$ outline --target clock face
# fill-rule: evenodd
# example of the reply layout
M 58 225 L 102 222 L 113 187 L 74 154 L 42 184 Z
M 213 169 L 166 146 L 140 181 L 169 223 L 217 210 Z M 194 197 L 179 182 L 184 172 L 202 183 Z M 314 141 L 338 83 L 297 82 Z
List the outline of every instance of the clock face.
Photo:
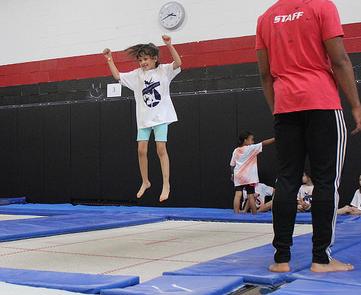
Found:
M 179 27 L 183 22 L 185 16 L 185 12 L 183 6 L 180 4 L 176 2 L 169 2 L 167 3 L 161 7 L 159 14 L 159 19 L 160 23 L 164 28 L 169 29 L 175 29 Z

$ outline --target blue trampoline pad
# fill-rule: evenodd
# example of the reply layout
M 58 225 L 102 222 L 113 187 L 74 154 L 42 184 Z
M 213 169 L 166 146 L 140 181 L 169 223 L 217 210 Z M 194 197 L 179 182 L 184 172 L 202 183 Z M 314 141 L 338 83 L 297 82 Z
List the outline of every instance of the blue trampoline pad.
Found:
M 290 273 L 273 273 L 268 271 L 268 267 L 273 261 L 274 249 L 271 244 L 236 253 L 198 264 L 175 271 L 171 272 L 165 272 L 166 275 L 206 275 L 213 276 L 222 275 L 243 277 L 245 283 L 260 285 L 276 286 L 292 279 L 306 277 L 295 277 Z M 359 222 L 351 223 L 339 224 L 336 229 L 336 243 L 332 248 L 335 258 L 339 258 L 348 262 L 352 262 L 357 257 L 361 257 L 361 244 L 355 245 L 361 242 L 361 225 Z M 308 274 L 311 263 L 311 234 L 307 234 L 294 238 L 294 245 L 291 250 L 292 256 L 290 264 L 292 273 L 298 272 Z M 355 251 L 351 251 L 347 248 L 355 246 Z M 345 276 L 352 276 L 351 272 L 342 274 Z M 351 232 L 351 236 L 348 236 L 347 232 Z M 361 269 L 361 259 L 359 268 Z M 304 272 L 299 272 L 305 270 Z
M 216 213 L 212 212 L 209 212 L 208 209 L 198 208 L 198 210 L 188 210 L 186 209 L 179 212 L 170 212 L 165 216 L 169 219 L 174 220 L 178 220 L 205 221 L 228 222 L 254 223 L 272 223 L 272 212 L 257 213 L 256 215 L 248 214 L 234 214 L 233 210 L 225 209 L 221 209 L 224 210 Z M 303 213 L 301 214 L 297 214 L 296 223 L 301 224 L 311 224 L 311 215 L 308 213 Z
M 3 268 L 0 268 L 0 281 L 13 284 L 28 286 L 63 290 L 88 294 L 99 294 L 101 289 L 121 288 L 139 284 L 139 277 L 135 276 L 107 275 L 98 275 L 75 273 L 54 272 L 48 271 L 27 270 Z
M 176 271 L 163 273 L 166 275 L 188 275 L 199 276 L 197 275 L 216 276 L 220 275 L 227 276 L 234 276 L 243 278 L 244 282 L 257 285 L 276 286 L 286 282 L 287 273 L 275 273 L 268 271 L 268 266 L 273 263 L 274 248 L 270 244 L 263 246 L 236 253 L 184 268 Z M 310 266 L 311 262 L 311 238 L 309 234 L 294 238 L 294 245 L 292 253 L 291 267 L 292 271 L 298 271 Z
M 228 294 L 231 292 L 244 287 L 242 278 L 222 276 L 212 277 L 214 276 L 162 276 L 138 285 L 121 289 L 110 289 L 101 291 L 101 295 L 122 295 L 126 294 L 131 295 L 147 295 L 160 294 L 183 295 L 187 294 L 202 295 L 217 295 Z
M 0 294 L 5 295 L 84 295 L 84 293 L 73 292 L 65 291 L 66 290 L 53 289 L 34 287 L 20 285 L 4 283 L 5 282 L 0 282 Z
M 0 206 L 0 214 L 14 214 L 31 215 L 48 216 L 61 215 L 83 213 L 96 213 L 98 212 L 103 213 L 111 211 L 112 212 L 124 212 L 129 210 L 119 210 L 120 207 L 114 206 L 86 206 L 82 205 L 62 204 L 32 204 L 29 203 L 25 204 L 13 204 L 5 206 Z
M 307 269 L 292 274 L 288 277 L 292 280 L 296 279 L 300 279 L 314 281 L 318 281 L 328 283 L 333 283 L 358 286 L 359 290 L 359 294 L 361 294 L 361 258 L 361 243 L 350 247 L 346 247 L 342 250 L 334 254 L 334 258 L 344 262 L 353 264 L 355 268 L 354 270 L 346 272 L 320 273 L 314 273 Z
M 47 216 L 62 215 L 84 213 L 127 213 L 153 215 L 173 220 L 213 221 L 230 222 L 265 223 L 272 223 L 272 216 L 271 212 L 259 213 L 257 215 L 247 214 L 236 214 L 230 209 L 208 208 L 181 208 L 159 207 L 124 206 L 92 206 L 65 204 L 11 204 L 13 205 L 1 206 L 0 209 L 0 214 L 11 214 L 32 215 Z M 296 223 L 301 224 L 311 224 L 311 213 L 298 213 L 296 217 Z M 338 217 L 337 222 L 342 223 L 356 218 L 353 216 L 344 215 Z
M 310 281 L 304 280 L 297 280 L 293 282 L 282 287 L 278 290 L 270 294 L 273 295 L 346 295 L 344 294 L 351 295 L 360 295 L 361 291 L 360 287 L 349 285 L 325 282 Z
M 20 197 L 22 198 L 0 198 L 0 205 L 4 205 L 17 204 L 21 204 L 26 203 L 26 198 L 24 197 Z
M 138 225 L 163 221 L 166 220 L 162 217 L 150 216 L 137 214 L 121 213 L 103 213 L 99 212 L 90 214 L 86 213 L 36 218 L 28 219 L 12 220 L 0 221 L 0 241 L 8 241 L 31 238 L 81 232 L 107 229 Z

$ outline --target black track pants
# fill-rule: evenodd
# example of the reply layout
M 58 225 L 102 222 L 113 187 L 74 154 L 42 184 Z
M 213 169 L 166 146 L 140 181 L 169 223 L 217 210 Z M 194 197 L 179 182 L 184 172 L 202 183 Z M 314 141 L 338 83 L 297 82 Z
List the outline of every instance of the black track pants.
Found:
M 311 110 L 305 111 L 281 114 L 275 116 L 275 132 L 278 163 L 278 175 L 272 209 L 274 234 L 273 245 L 276 249 L 274 258 L 277 263 L 287 262 L 291 259 L 290 248 L 292 244 L 292 238 L 297 208 L 297 195 L 302 179 L 306 156 L 309 156 L 312 179 L 314 186 L 311 210 L 312 214 L 313 236 L 313 262 L 325 264 L 331 260 L 331 252 L 330 248 L 334 241 L 334 235 L 339 197 L 338 190 L 346 149 L 347 134 L 342 110 Z

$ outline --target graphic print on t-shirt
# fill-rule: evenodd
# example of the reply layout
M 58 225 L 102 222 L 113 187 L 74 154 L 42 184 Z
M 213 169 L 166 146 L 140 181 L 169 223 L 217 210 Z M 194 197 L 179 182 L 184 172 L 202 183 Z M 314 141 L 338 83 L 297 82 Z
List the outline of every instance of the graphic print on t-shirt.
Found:
M 305 191 L 305 196 L 303 197 L 303 201 L 308 204 L 311 204 L 312 202 L 312 195 L 310 195 L 306 192 Z
M 159 92 L 156 89 L 156 87 L 160 86 L 160 82 L 154 82 L 153 83 L 152 78 L 148 81 L 144 81 L 146 87 L 142 90 L 143 98 L 143 99 L 147 106 L 151 108 L 157 106 L 161 100 L 161 96 Z

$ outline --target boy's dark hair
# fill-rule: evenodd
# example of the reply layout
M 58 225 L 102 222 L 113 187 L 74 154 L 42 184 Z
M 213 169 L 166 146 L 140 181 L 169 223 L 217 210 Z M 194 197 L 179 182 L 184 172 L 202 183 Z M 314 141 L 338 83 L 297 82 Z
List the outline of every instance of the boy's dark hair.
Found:
M 125 50 L 126 53 L 130 56 L 137 59 L 142 56 L 147 55 L 148 55 L 151 57 L 157 57 L 156 68 L 159 64 L 159 48 L 152 43 L 147 43 L 149 44 L 138 44 L 130 47 Z
M 238 143 L 239 145 L 243 145 L 244 141 L 250 136 L 254 134 L 253 133 L 249 131 L 241 131 L 238 138 Z
M 304 173 L 305 175 L 311 179 L 312 179 L 311 176 L 310 170 L 306 169 L 305 168 Z

